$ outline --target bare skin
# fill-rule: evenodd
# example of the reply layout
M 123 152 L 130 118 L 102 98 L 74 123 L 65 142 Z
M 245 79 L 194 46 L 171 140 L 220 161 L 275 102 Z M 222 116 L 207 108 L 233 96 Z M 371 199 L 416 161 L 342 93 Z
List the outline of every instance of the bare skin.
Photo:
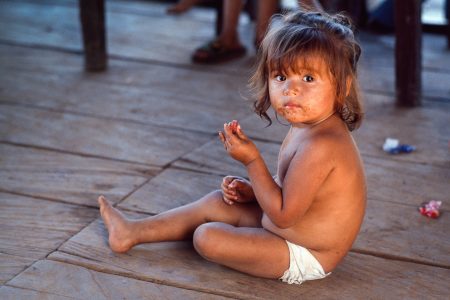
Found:
M 183 13 L 187 11 L 193 6 L 199 2 L 198 0 L 181 0 L 176 3 L 177 4 L 172 5 L 167 9 L 167 13 L 172 14 L 179 14 Z
M 196 250 L 206 259 L 252 275 L 268 278 L 280 278 L 289 267 L 289 253 L 286 240 L 306 248 L 317 258 L 326 273 L 332 271 L 347 253 L 356 237 L 364 216 L 366 196 L 365 176 L 357 148 L 345 124 L 333 110 L 335 90 L 329 71 L 321 62 L 320 57 L 308 57 L 308 66 L 299 66 L 300 73 L 271 71 L 268 85 L 272 107 L 292 125 L 280 148 L 277 175 L 274 179 L 271 175 L 257 147 L 244 133 L 236 121 L 225 124 L 219 135 L 228 154 L 246 167 L 250 180 L 232 176 L 224 177 L 220 191 L 215 191 L 190 204 L 142 220 L 129 220 L 103 197 L 99 197 L 100 212 L 109 233 L 109 244 L 113 251 L 124 252 L 141 243 L 192 239 Z
M 240 203 L 236 202 L 232 205 L 227 204 L 223 198 L 223 192 L 215 191 L 192 203 L 166 212 L 156 216 L 138 220 L 128 219 L 102 196 L 98 198 L 102 218 L 109 233 L 109 245 L 113 251 L 121 253 L 126 252 L 136 245 L 143 243 L 192 239 L 196 250 L 206 259 L 255 276 L 270 278 L 279 278 L 289 266 L 289 253 L 285 241 L 276 235 L 262 228 L 261 222 L 262 212 L 256 202 Z

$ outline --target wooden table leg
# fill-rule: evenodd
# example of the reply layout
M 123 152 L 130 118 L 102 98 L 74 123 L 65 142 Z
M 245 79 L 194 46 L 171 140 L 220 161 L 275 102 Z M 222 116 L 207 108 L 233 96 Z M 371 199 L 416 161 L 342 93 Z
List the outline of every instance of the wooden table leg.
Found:
M 422 47 L 421 36 L 422 31 L 421 24 L 421 0 L 410 0 L 406 1 L 400 0 L 395 0 L 395 23 L 396 33 L 395 56 L 396 63 L 395 67 L 396 87 L 396 104 L 399 106 L 419 106 L 421 103 L 421 86 L 422 56 L 421 45 Z
M 218 1 L 216 5 L 216 21 L 215 28 L 216 36 L 219 36 L 222 30 L 222 26 L 224 14 L 223 9 L 223 1 Z
M 83 42 L 85 61 L 85 70 L 94 72 L 106 70 L 107 66 L 106 40 L 105 21 L 105 0 L 79 0 L 80 19 L 82 30 Z
M 447 22 L 446 28 L 447 44 L 447 48 L 450 49 L 450 0 L 446 0 L 445 5 L 445 14 Z

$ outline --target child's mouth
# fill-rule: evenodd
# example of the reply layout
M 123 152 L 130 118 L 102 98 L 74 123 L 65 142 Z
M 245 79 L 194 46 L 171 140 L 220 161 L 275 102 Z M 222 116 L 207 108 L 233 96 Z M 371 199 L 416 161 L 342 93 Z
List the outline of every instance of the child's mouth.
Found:
M 302 107 L 300 105 L 293 102 L 289 102 L 285 104 L 284 107 L 286 109 L 298 109 Z

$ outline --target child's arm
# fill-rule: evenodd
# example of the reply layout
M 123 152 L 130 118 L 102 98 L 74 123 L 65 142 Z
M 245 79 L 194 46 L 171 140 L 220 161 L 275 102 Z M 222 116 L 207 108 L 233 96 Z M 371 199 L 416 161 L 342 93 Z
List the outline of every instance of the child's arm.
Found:
M 229 124 L 224 125 L 224 133 L 221 133 L 221 138 L 227 151 L 232 157 L 245 165 L 257 200 L 263 210 L 274 224 L 278 227 L 283 228 L 287 228 L 293 226 L 309 208 L 320 186 L 331 171 L 332 167 L 329 159 L 325 159 L 328 154 L 326 153 L 327 145 L 315 145 L 313 152 L 311 148 L 306 148 L 297 152 L 291 161 L 283 181 L 283 190 L 278 186 L 272 178 L 266 165 L 255 145 L 249 140 L 238 126 L 235 133 L 233 133 Z

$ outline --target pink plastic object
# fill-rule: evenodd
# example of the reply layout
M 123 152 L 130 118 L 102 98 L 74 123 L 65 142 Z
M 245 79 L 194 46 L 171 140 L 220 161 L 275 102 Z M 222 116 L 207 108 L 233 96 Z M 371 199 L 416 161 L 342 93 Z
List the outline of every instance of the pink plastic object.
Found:
M 431 200 L 432 201 L 422 203 L 422 204 L 419 208 L 419 212 L 423 215 L 432 218 L 438 218 L 440 214 L 440 213 L 439 209 L 442 203 L 443 202 L 439 201 Z

